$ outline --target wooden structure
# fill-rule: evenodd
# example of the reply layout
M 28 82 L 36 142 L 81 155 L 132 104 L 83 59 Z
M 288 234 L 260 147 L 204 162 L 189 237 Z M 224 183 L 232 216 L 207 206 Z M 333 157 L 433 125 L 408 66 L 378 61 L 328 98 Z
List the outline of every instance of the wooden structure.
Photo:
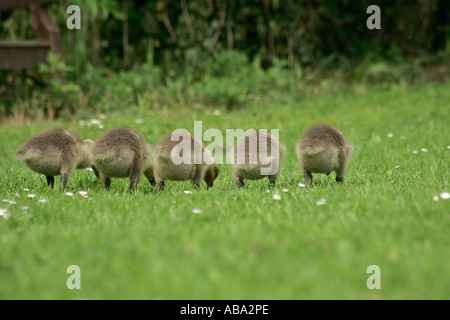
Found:
M 39 63 L 47 61 L 47 53 L 50 50 L 57 54 L 62 58 L 62 44 L 60 30 L 58 26 L 52 21 L 48 11 L 48 4 L 54 0 L 0 0 L 0 12 L 6 12 L 21 8 L 29 8 L 31 15 L 31 20 L 32 26 L 38 39 L 32 40 L 10 41 L 0 41 L 0 69 L 7 70 L 36 70 Z

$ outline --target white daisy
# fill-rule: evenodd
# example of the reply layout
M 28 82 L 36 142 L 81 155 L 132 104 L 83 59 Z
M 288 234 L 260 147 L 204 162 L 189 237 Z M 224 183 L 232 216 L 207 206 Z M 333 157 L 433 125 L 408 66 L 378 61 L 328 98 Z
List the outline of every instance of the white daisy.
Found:
M 319 199 L 316 203 L 316 205 L 321 206 L 321 205 L 325 205 L 326 204 L 326 200 L 323 198 Z
M 445 200 L 450 199 L 450 193 L 446 192 L 441 192 L 443 193 L 439 193 L 441 194 L 439 195 L 441 199 Z
M 0 208 L 0 217 L 1 215 L 4 219 L 8 219 L 10 217 L 10 213 L 6 210 L 8 209 L 4 209 Z
M 200 214 L 203 212 L 199 209 L 197 208 L 193 208 L 195 209 L 192 209 L 192 213 L 196 214 Z

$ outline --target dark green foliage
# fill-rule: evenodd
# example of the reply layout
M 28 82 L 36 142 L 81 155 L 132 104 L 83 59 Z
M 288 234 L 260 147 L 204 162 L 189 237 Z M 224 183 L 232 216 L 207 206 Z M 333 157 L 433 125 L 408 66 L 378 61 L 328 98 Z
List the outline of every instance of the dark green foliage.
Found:
M 322 58 L 331 55 L 344 56 L 350 59 L 361 59 L 369 53 L 381 58 L 392 58 L 393 53 L 402 56 L 417 57 L 445 50 L 449 36 L 450 7 L 448 1 L 442 0 L 416 1 L 368 1 L 266 0 L 224 1 L 204 0 L 196 1 L 174 0 L 142 1 L 116 1 L 78 1 L 83 10 L 83 28 L 74 35 L 74 31 L 62 30 L 66 35 L 71 34 L 71 42 L 67 44 L 70 52 L 78 52 L 70 49 L 83 46 L 90 54 L 77 57 L 93 64 L 116 68 L 128 67 L 134 63 L 141 63 L 147 60 L 149 50 L 153 51 L 153 63 L 162 67 L 166 73 L 183 71 L 194 54 L 202 56 L 212 55 L 218 49 L 232 49 L 242 52 L 251 60 L 261 55 L 261 63 L 264 69 L 272 65 L 275 58 L 288 60 L 291 67 L 295 63 L 316 66 Z M 367 7 L 374 4 L 381 8 L 381 30 L 367 30 L 366 21 L 369 16 L 366 12 Z M 61 1 L 55 11 L 62 26 L 65 21 L 65 3 Z M 127 39 L 123 39 L 123 31 L 128 28 Z M 81 37 L 80 32 L 90 36 Z
M 52 117 L 67 114 L 74 110 L 92 110 L 105 111 L 134 105 L 152 107 L 179 104 L 199 103 L 203 105 L 221 106 L 231 109 L 245 105 L 254 98 L 280 88 L 282 93 L 302 95 L 309 84 L 316 85 L 323 79 L 370 82 L 440 80 L 448 76 L 450 25 L 450 4 L 447 0 L 405 1 L 259 0 L 229 1 L 201 0 L 197 1 L 175 0 L 132 1 L 128 0 L 71 1 L 70 5 L 80 5 L 82 19 L 80 31 L 66 29 L 67 10 L 68 2 L 60 0 L 50 6 L 52 16 L 61 28 L 64 50 L 64 64 L 49 60 L 48 67 L 40 67 L 45 75 L 40 77 L 0 71 L 0 111 L 2 115 L 42 116 Z M 34 37 L 28 11 L 23 9 L 1 14 L 0 39 L 14 40 Z M 367 30 L 367 7 L 374 4 L 381 8 L 381 30 Z M 62 84 L 48 76 L 56 69 L 66 72 L 67 82 Z

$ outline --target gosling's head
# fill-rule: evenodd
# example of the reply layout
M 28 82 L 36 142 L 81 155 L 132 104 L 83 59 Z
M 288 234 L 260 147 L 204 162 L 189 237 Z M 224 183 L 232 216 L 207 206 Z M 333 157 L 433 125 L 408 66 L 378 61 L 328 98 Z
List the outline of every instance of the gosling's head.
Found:
M 85 167 L 83 168 L 90 167 L 93 163 L 90 154 L 91 149 L 94 143 L 94 141 L 89 139 L 85 139 L 82 144 L 80 149 L 81 153 L 81 160 L 80 167 Z
M 83 141 L 83 143 L 80 148 L 80 162 L 77 168 L 86 168 L 90 167 L 93 169 L 96 176 L 99 177 L 98 171 L 97 170 L 93 164 L 93 161 L 91 155 L 91 149 L 94 143 L 94 141 L 89 139 L 87 139 Z
M 89 150 L 93 145 L 94 143 L 94 141 L 90 139 L 85 139 L 83 143 L 84 145 L 88 147 Z
M 217 178 L 219 174 L 219 167 L 217 163 L 215 161 L 213 164 L 209 166 L 208 170 L 206 172 L 204 179 L 207 185 L 207 187 L 208 189 L 213 186 L 214 182 Z

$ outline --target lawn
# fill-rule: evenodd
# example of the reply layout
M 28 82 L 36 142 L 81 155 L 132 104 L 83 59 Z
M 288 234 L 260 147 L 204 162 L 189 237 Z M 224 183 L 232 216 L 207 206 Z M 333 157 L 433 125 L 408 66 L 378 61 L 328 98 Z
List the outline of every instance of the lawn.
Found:
M 70 122 L 36 123 L 26 126 L 10 123 L 1 125 L 0 172 L 0 273 L 0 299 L 450 299 L 450 200 L 445 200 L 443 192 L 449 192 L 450 122 L 450 82 L 437 84 L 395 85 L 387 87 L 349 87 L 337 93 L 313 95 L 295 101 L 288 97 L 251 103 L 249 107 L 229 112 L 224 109 L 170 108 L 151 110 L 124 107 L 124 111 L 92 116 Z M 57 178 L 54 191 L 46 186 L 45 177 L 31 171 L 14 157 L 16 147 L 33 135 L 52 126 L 76 129 L 84 138 L 94 139 L 107 129 L 119 126 L 135 127 L 153 146 L 163 136 L 176 128 L 194 129 L 194 120 L 203 120 L 203 129 L 254 128 L 279 129 L 280 141 L 287 146 L 287 155 L 276 187 L 268 192 L 268 180 L 246 181 L 245 189 L 238 192 L 228 164 L 220 165 L 220 175 L 213 188 L 207 191 L 205 184 L 196 192 L 190 182 L 167 182 L 165 192 L 160 195 L 143 177 L 135 194 L 128 194 L 128 179 L 112 179 L 110 192 L 103 191 L 101 182 L 89 170 L 78 170 L 69 177 L 67 189 L 63 192 Z M 303 176 L 295 154 L 295 143 L 308 128 L 319 122 L 338 127 L 354 147 L 343 186 L 336 183 L 334 173 L 329 176 L 316 174 L 311 188 L 302 188 Z M 69 265 L 79 265 L 81 289 L 69 290 L 66 285 Z M 366 271 L 370 265 L 379 265 L 381 289 L 368 289 L 366 281 L 370 275 Z M 87 197 L 80 196 L 79 191 L 87 191 Z

